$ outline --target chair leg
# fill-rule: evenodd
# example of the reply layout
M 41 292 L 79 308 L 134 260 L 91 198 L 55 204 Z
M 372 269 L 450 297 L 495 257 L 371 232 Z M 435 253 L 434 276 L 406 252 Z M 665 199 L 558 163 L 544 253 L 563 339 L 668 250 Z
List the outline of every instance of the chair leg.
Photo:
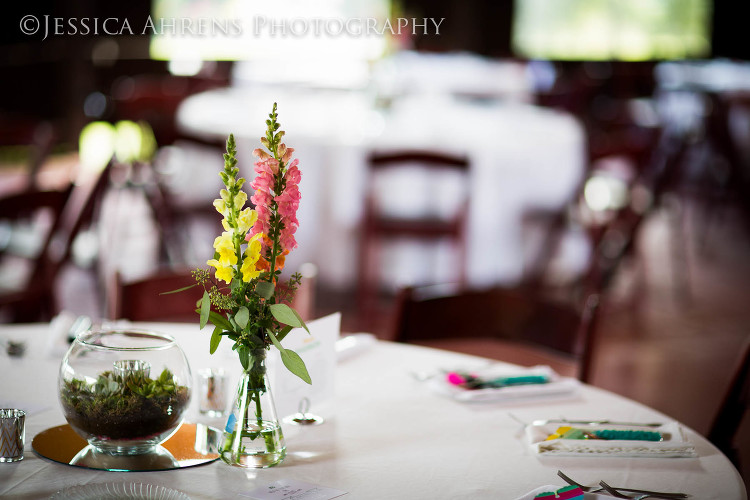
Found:
M 691 302 L 690 271 L 687 246 L 686 213 L 685 201 L 675 199 L 668 208 L 670 232 L 670 241 L 672 258 L 673 291 L 677 301 L 686 306 Z
M 457 244 L 457 257 L 459 260 L 459 270 L 458 281 L 461 288 L 463 290 L 467 288 L 468 280 L 468 266 L 467 264 L 468 260 L 466 240 L 462 237 Z
M 362 322 L 368 325 L 372 315 L 372 297 L 374 282 L 372 276 L 373 258 L 372 239 L 366 236 L 361 239 L 359 252 L 357 298 L 357 305 L 358 313 Z

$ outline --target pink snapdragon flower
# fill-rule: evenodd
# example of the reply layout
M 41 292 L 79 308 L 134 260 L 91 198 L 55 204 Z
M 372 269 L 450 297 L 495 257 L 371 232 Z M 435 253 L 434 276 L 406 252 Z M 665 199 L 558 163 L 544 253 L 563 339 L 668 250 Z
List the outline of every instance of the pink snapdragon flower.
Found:
M 301 197 L 298 185 L 301 179 L 301 174 L 298 168 L 298 160 L 294 159 L 289 165 L 284 174 L 285 188 L 283 192 L 274 198 L 278 205 L 278 212 L 284 225 L 280 235 L 280 242 L 283 249 L 287 250 L 291 250 L 297 247 L 297 243 L 294 235 L 299 224 L 296 214 L 299 207 Z M 286 150 L 287 155 L 291 148 Z
M 275 229 L 277 233 L 279 258 L 284 256 L 291 250 L 298 246 L 294 235 L 299 224 L 296 213 L 299 207 L 301 197 L 299 189 L 301 178 L 297 159 L 291 159 L 294 148 L 287 148 L 283 143 L 278 146 L 276 153 L 280 159 L 278 160 L 261 149 L 257 149 L 252 153 L 259 158 L 255 163 L 256 176 L 250 185 L 255 191 L 251 199 L 255 207 L 258 217 L 246 238 L 251 238 L 259 234 L 263 235 L 263 253 L 259 266 L 267 266 L 271 253 L 273 242 L 269 237 Z M 274 193 L 274 187 L 284 186 L 280 193 Z M 277 228 L 273 228 L 271 224 L 278 224 Z M 283 267 L 283 258 L 280 263 Z

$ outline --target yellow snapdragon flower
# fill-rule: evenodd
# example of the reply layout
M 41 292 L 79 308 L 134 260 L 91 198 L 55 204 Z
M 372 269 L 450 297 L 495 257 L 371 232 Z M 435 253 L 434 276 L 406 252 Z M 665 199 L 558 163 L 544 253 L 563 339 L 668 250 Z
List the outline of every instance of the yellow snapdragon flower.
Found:
M 216 278 L 230 284 L 234 271 L 233 266 L 237 264 L 237 257 L 232 240 L 232 233 L 226 231 L 216 238 L 214 242 L 214 248 L 219 255 L 219 259 L 212 259 L 206 262 L 208 265 L 216 268 Z
M 219 261 L 222 266 L 233 265 L 237 265 L 237 257 L 232 239 L 232 232 L 226 231 L 215 239 L 213 247 L 219 255 Z
M 239 191 L 237 195 L 235 195 L 234 200 L 234 207 L 237 211 L 243 208 L 247 200 L 247 194 L 243 191 Z
M 223 281 L 228 284 L 231 283 L 232 277 L 233 279 L 234 270 L 233 266 L 229 265 L 222 265 L 217 259 L 212 259 L 206 262 L 208 265 L 216 268 L 215 274 L 216 278 Z
M 261 239 L 261 235 L 257 234 L 249 240 L 247 248 L 243 257 L 243 262 L 240 270 L 242 274 L 242 278 L 244 282 L 248 282 L 260 275 L 260 270 L 256 269 L 256 264 L 260 257 L 262 247 L 260 239 Z
M 240 234 L 246 234 L 255 223 L 258 217 L 256 211 L 250 208 L 246 208 L 240 212 L 237 220 L 237 224 L 238 230 Z
M 226 202 L 221 199 L 217 199 L 213 201 L 213 205 L 216 209 L 222 216 L 226 218 L 229 214 L 228 209 L 227 211 Z

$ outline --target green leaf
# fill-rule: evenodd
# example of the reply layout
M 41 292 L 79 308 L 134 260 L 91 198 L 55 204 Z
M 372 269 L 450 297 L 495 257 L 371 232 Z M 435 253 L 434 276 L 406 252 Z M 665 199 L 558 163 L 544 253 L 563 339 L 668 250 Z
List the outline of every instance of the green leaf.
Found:
M 280 352 L 282 361 L 289 371 L 307 383 L 311 385 L 311 379 L 304 362 L 297 353 L 291 350 L 283 348 L 276 336 L 269 328 L 267 332 L 272 342 Z
M 181 292 L 189 289 L 199 285 L 196 283 L 191 285 L 174 290 L 163 292 L 162 292 L 158 295 L 167 295 Z
M 267 329 L 267 332 L 272 342 L 277 348 L 281 353 L 285 350 L 271 329 Z
M 244 330 L 248 324 L 249 318 L 249 311 L 246 306 L 241 306 L 238 310 L 234 316 L 234 320 L 240 328 Z
M 239 358 L 244 370 L 248 371 L 249 367 L 250 355 L 250 350 L 247 346 L 242 345 L 238 349 Z
M 200 317 L 200 328 L 203 329 L 206 325 L 208 321 L 210 312 L 210 298 L 208 292 L 205 290 L 201 300 Z
M 273 283 L 264 281 L 261 281 L 256 284 L 255 288 L 255 292 L 261 297 L 267 300 L 272 296 L 275 290 L 275 287 Z
M 295 327 L 301 327 L 310 333 L 304 322 L 297 312 L 286 304 L 272 304 L 270 307 L 271 312 L 275 319 L 281 323 Z
M 280 330 L 277 336 L 277 340 L 278 339 L 280 343 L 286 336 L 286 335 L 294 328 L 290 326 L 286 326 Z
M 212 310 L 209 315 L 209 319 L 215 326 L 220 327 L 225 330 L 233 330 L 232 324 L 222 315 Z
M 293 313 L 301 324 L 301 327 L 309 334 L 311 333 L 310 332 L 306 324 L 302 318 L 299 314 L 295 309 L 290 308 Z
M 287 368 L 291 372 L 307 383 L 311 385 L 311 379 L 304 362 L 296 352 L 285 348 L 281 353 L 281 358 L 283 363 Z
M 222 334 L 222 328 L 216 326 L 212 334 L 210 341 L 210 354 L 214 354 L 218 347 L 222 337 L 221 332 Z

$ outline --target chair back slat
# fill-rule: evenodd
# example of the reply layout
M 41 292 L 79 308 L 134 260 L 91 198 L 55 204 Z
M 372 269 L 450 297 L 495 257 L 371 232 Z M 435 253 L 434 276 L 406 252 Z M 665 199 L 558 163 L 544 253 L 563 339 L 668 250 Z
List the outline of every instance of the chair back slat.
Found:
M 119 273 L 115 276 L 114 289 L 110 291 L 109 315 L 111 319 L 128 319 L 132 321 L 169 321 L 182 322 L 193 321 L 197 320 L 196 307 L 197 302 L 201 297 L 203 292 L 199 286 L 178 293 L 164 294 L 187 286 L 196 285 L 196 281 L 188 270 L 181 272 L 175 271 L 161 272 L 135 281 L 124 283 Z
M 367 319 L 374 317 L 377 299 L 382 287 L 383 264 L 380 254 L 385 243 L 395 241 L 432 244 L 442 242 L 449 242 L 454 253 L 453 261 L 457 263 L 457 280 L 462 283 L 466 280 L 466 229 L 468 220 L 470 163 L 466 157 L 440 152 L 408 149 L 399 151 L 371 153 L 368 157 L 368 179 L 361 233 L 358 267 L 358 303 L 360 315 Z M 377 183 L 395 175 L 406 175 L 409 181 L 400 178 L 399 186 L 403 187 L 408 182 L 413 182 L 405 192 L 396 193 Z M 446 194 L 440 180 L 450 185 L 452 194 Z M 422 200 L 426 206 L 419 205 Z

